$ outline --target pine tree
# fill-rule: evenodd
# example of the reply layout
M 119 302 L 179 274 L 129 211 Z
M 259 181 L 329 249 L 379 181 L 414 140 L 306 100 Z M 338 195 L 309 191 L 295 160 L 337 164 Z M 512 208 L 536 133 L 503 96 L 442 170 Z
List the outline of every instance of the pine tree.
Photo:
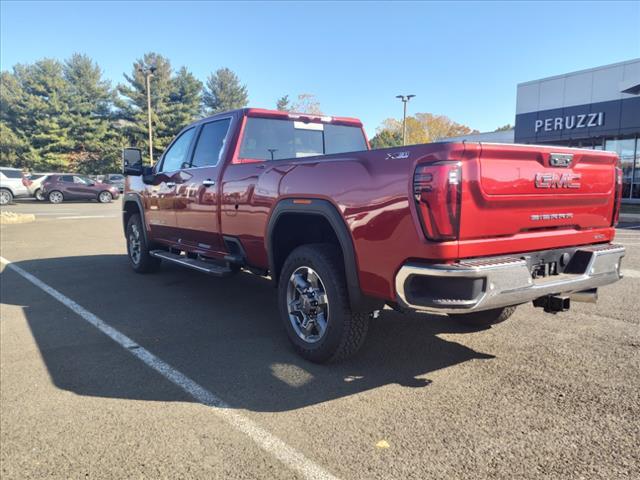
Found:
M 6 127 L 5 135 L 25 147 L 20 149 L 20 158 L 15 158 L 13 163 L 39 170 L 63 169 L 67 167 L 67 154 L 72 150 L 72 143 L 69 137 L 70 118 L 69 113 L 67 84 L 63 76 L 62 63 L 51 59 L 43 59 L 31 65 L 15 65 L 12 73 L 2 72 L 1 119 Z M 14 148 L 13 155 L 18 154 Z
M 103 79 L 101 69 L 86 55 L 75 54 L 65 62 L 63 69 L 64 77 L 68 84 L 68 101 L 70 121 L 69 130 L 69 136 L 72 143 L 69 163 L 72 170 L 84 173 L 101 173 L 112 172 L 118 169 L 119 165 L 120 151 L 122 144 L 119 133 L 113 126 L 111 111 L 115 96 L 114 92 L 109 82 Z
M 276 109 L 279 111 L 283 111 L 287 112 L 291 110 L 290 100 L 288 95 L 284 95 L 284 96 L 279 98 L 276 103 Z
M 227 68 L 221 68 L 208 77 L 205 88 L 203 98 L 206 114 L 213 114 L 245 107 L 248 103 L 248 93 L 245 85 L 241 85 L 239 79 L 235 73 Z
M 201 116 L 202 92 L 203 85 L 193 74 L 188 71 L 186 67 L 182 67 L 172 80 L 168 106 L 168 117 L 166 121 L 168 131 L 173 135 L 177 134 L 181 129 Z
M 130 145 L 140 147 L 148 152 L 146 80 L 142 69 L 153 67 L 156 69 L 150 79 L 153 134 L 154 158 L 155 160 L 166 147 L 175 133 L 166 124 L 172 85 L 170 61 L 159 54 L 151 52 L 146 54 L 134 63 L 131 75 L 124 74 L 126 83 L 118 85 L 117 90 L 123 98 L 119 99 L 117 103 L 119 110 L 119 124 Z

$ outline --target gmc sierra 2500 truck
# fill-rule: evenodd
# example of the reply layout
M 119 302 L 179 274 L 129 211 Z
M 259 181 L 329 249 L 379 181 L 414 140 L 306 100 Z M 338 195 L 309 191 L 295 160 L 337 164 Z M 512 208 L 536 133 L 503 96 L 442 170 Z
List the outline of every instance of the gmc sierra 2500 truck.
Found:
M 360 120 L 351 118 L 315 116 L 249 108 L 224 113 L 192 123 L 180 132 L 153 167 L 144 166 L 140 149 L 124 149 L 123 160 L 126 181 L 123 202 L 123 220 L 130 264 L 139 273 L 155 271 L 163 260 L 221 278 L 243 270 L 270 277 L 276 286 L 281 317 L 292 344 L 303 357 L 315 362 L 337 361 L 355 353 L 364 342 L 370 318 L 386 304 L 396 309 L 440 313 L 469 324 L 483 326 L 506 320 L 519 304 L 530 302 L 552 313 L 569 309 L 570 300 L 595 300 L 597 287 L 619 280 L 624 247 L 612 244 L 620 206 L 622 174 L 615 153 L 555 147 L 462 142 L 438 143 L 371 150 Z

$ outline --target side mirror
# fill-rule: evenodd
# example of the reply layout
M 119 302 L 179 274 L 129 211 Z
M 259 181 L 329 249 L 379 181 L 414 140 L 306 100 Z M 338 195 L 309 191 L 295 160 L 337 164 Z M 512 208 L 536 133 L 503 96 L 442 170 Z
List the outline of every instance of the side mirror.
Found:
M 141 176 L 143 173 L 143 167 L 142 154 L 141 149 L 137 148 L 130 147 L 123 149 L 122 157 L 123 161 L 123 174 L 126 175 Z

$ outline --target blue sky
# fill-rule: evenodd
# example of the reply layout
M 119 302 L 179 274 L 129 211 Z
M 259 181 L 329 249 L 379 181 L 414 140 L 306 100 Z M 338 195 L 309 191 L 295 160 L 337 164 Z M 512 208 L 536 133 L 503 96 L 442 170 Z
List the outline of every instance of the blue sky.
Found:
M 410 111 L 442 114 L 484 132 L 514 121 L 516 85 L 520 82 L 640 57 L 640 2 L 511 2 L 409 3 L 284 2 L 212 3 L 202 2 L 2 2 L 0 8 L 0 63 L 3 70 L 45 57 L 65 59 L 75 52 L 86 53 L 99 63 L 113 84 L 123 81 L 122 72 L 130 72 L 133 61 L 147 51 L 155 51 L 168 57 L 175 69 L 185 64 L 200 80 L 219 67 L 228 66 L 248 85 L 251 106 L 274 108 L 276 99 L 284 94 L 312 93 L 318 96 L 324 113 L 360 117 L 371 135 L 385 118 L 401 115 L 401 105 L 394 96 L 401 93 L 418 95 L 410 104 Z

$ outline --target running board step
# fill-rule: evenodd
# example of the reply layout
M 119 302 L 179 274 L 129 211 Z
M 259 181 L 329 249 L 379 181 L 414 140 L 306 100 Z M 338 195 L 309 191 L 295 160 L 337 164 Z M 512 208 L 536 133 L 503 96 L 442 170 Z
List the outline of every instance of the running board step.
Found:
M 229 266 L 225 266 L 202 260 L 189 258 L 181 255 L 169 252 L 165 250 L 153 250 L 148 253 L 154 257 L 164 260 L 214 276 L 219 277 L 225 277 L 235 273 Z

